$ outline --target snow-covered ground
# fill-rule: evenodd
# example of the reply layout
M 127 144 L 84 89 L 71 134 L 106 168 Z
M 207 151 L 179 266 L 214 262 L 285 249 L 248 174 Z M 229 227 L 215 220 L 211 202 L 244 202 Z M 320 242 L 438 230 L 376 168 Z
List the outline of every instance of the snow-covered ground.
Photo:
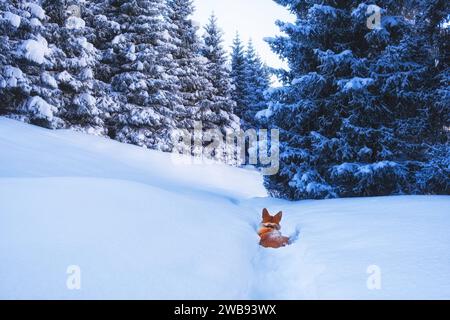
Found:
M 195 166 L 175 165 L 169 155 L 118 143 L 107 139 L 66 131 L 50 131 L 0 117 L 0 298 L 81 299 L 95 298 L 180 299 L 315 299 L 450 298 L 450 197 L 410 196 L 291 202 L 268 198 L 262 184 L 262 178 L 256 171 L 233 168 L 221 165 Z M 277 250 L 260 248 L 255 230 L 263 207 L 274 213 L 283 209 L 282 232 L 289 235 L 300 229 L 300 237 L 291 246 Z M 81 269 L 81 290 L 67 289 L 67 268 L 74 265 Z M 379 283 L 382 288 L 370 290 L 366 284 Z

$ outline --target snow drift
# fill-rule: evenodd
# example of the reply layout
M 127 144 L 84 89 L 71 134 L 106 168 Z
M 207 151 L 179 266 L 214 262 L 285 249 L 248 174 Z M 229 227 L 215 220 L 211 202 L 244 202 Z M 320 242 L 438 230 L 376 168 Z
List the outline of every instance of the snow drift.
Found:
M 51 131 L 0 117 L 0 298 L 77 299 L 275 299 L 330 298 L 345 299 L 450 298 L 450 197 L 390 197 L 291 202 L 268 198 L 262 184 L 262 177 L 255 171 L 218 165 L 186 166 L 173 164 L 169 154 L 151 151 L 102 138 L 66 131 Z M 283 210 L 282 233 L 288 235 L 300 230 L 299 239 L 291 246 L 278 250 L 260 248 L 255 230 L 263 207 L 268 207 L 270 211 Z M 68 290 L 66 269 L 73 265 L 81 267 L 81 290 Z M 380 289 L 370 290 L 367 285 L 371 266 L 377 266 L 380 272 Z

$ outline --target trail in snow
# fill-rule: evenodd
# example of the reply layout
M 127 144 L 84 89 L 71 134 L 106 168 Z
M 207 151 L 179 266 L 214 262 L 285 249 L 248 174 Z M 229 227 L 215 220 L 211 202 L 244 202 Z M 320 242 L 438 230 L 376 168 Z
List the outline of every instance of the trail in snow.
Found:
M 301 223 L 295 223 L 289 218 L 292 214 L 283 211 L 283 218 L 281 222 L 282 227 L 281 231 L 283 235 L 287 235 L 291 237 L 290 245 L 279 249 L 270 249 L 259 247 L 252 259 L 253 271 L 253 278 L 252 285 L 249 295 L 250 299 L 266 300 L 279 299 L 310 299 L 318 298 L 314 285 L 315 278 L 323 271 L 323 266 L 312 262 L 305 263 L 305 257 L 307 257 L 307 246 L 303 244 L 300 238 Z M 261 212 L 263 207 L 268 207 L 270 211 L 276 212 L 283 209 L 287 202 L 280 200 L 264 198 L 255 198 L 247 201 L 244 206 L 257 217 L 257 221 L 260 221 Z M 259 224 L 258 222 L 254 227 L 255 233 Z
M 291 202 L 268 198 L 260 176 L 256 171 L 233 168 L 222 165 L 194 166 L 179 166 L 171 162 L 170 155 L 122 144 L 106 139 L 65 131 L 50 131 L 0 117 L 0 262 L 0 298 L 77 299 L 152 299 L 379 299 L 384 298 L 445 299 L 450 297 L 450 196 L 409 196 Z M 299 239 L 288 246 L 277 250 L 261 248 L 256 232 L 264 206 L 271 212 L 283 211 L 282 230 L 283 235 L 294 235 L 300 229 Z M 66 268 L 71 265 L 78 265 L 82 272 L 82 290 L 68 290 Z M 371 290 L 367 287 L 368 267 L 374 265 L 381 270 L 381 290 Z
M 450 250 L 449 246 L 450 234 L 450 196 L 400 196 L 398 197 L 385 197 L 292 202 L 270 199 L 269 198 L 250 200 L 255 207 L 267 207 L 270 211 L 283 210 L 282 231 L 288 235 L 299 226 L 301 231 L 299 239 L 290 246 L 278 250 L 264 249 L 256 256 L 254 262 L 257 272 L 256 284 L 253 288 L 252 297 L 263 299 L 434 299 L 445 299 L 450 297 Z M 370 266 L 376 266 L 381 271 L 381 289 L 372 290 L 366 285 L 371 274 L 367 272 Z

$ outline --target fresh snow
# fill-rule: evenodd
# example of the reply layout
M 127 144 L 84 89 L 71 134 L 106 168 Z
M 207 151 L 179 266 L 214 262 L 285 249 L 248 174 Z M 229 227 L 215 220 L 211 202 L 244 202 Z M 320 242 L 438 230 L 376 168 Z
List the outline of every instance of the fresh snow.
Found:
M 32 15 L 40 20 L 43 20 L 45 17 L 45 12 L 38 4 L 30 3 L 26 3 L 26 6 L 29 10 Z
M 29 60 L 30 61 L 40 64 L 44 62 L 45 57 L 49 54 L 50 50 L 48 47 L 48 43 L 47 42 L 42 36 L 38 36 L 36 40 L 32 39 L 27 40 L 23 42 L 22 47 L 22 49 L 24 53 L 25 58 Z
M 25 80 L 23 74 L 23 72 L 18 68 L 11 66 L 8 65 L 4 67 L 4 74 L 6 78 L 1 81 L 0 82 L 0 88 L 10 88 L 17 87 L 18 83 L 23 81 Z
M 260 175 L 255 170 L 234 168 L 223 165 L 176 165 L 171 160 L 171 155 L 120 143 L 103 138 L 67 131 L 51 131 L 0 117 L 0 269 L 0 299 L 30 298 L 45 299 L 129 298 L 186 299 L 379 299 L 383 298 L 450 299 L 450 196 L 406 196 L 290 202 L 267 197 Z M 283 210 L 282 232 L 285 236 L 300 233 L 292 245 L 278 250 L 260 248 L 256 231 L 263 206 L 273 213 Z M 81 290 L 69 290 L 66 286 L 68 267 L 76 265 L 81 269 Z M 381 290 L 369 290 L 367 284 L 370 270 L 380 270 Z
M 18 28 L 20 26 L 21 20 L 20 16 L 19 16 L 15 14 L 10 12 L 6 12 L 5 14 L 4 12 L 4 17 L 6 18 L 13 27 Z
M 74 80 L 72 76 L 65 70 L 64 71 L 58 74 L 57 77 L 58 80 L 64 82 L 70 82 Z
M 126 41 L 126 37 L 122 34 L 115 36 L 112 41 L 111 43 L 114 44 L 118 44 Z
M 273 113 L 271 109 L 269 108 L 265 109 L 264 109 L 256 113 L 255 118 L 258 120 L 263 121 L 271 117 Z
M 40 20 L 35 18 L 31 18 L 30 21 L 31 26 L 36 27 L 42 26 L 42 24 Z
M 344 91 L 357 90 L 365 89 L 366 88 L 372 84 L 373 84 L 374 80 L 370 78 L 366 78 L 354 77 L 354 78 L 347 80 L 340 80 L 338 81 L 338 85 L 342 87 Z
M 334 7 L 326 5 L 314 4 L 309 10 L 309 14 L 312 15 L 318 14 L 318 13 L 326 15 L 330 15 L 334 18 L 336 18 L 337 15 L 336 10 Z
M 54 89 L 55 89 L 59 86 L 58 85 L 54 77 L 48 73 L 46 72 L 42 74 L 41 75 L 41 81 L 45 84 L 49 86 Z
M 350 173 L 355 174 L 359 173 L 364 174 L 372 174 L 373 172 L 380 171 L 387 167 L 395 167 L 399 165 L 395 162 L 389 161 L 382 161 L 370 164 L 352 163 L 345 163 L 338 165 L 334 166 L 332 169 L 333 174 L 337 175 L 341 175 Z
M 53 118 L 53 114 L 56 110 L 56 108 L 48 103 L 40 97 L 38 96 L 34 96 L 29 98 L 25 104 L 24 108 L 31 114 L 32 114 L 38 118 L 45 119 L 49 120 L 50 122 Z
M 85 27 L 85 22 L 84 20 L 80 18 L 75 16 L 72 16 L 68 18 L 66 22 L 66 27 L 70 29 L 81 29 Z
M 96 101 L 95 97 L 87 93 L 85 93 L 78 95 L 75 99 L 75 103 L 79 104 L 80 105 L 85 105 L 92 108 L 93 107 L 95 107 Z

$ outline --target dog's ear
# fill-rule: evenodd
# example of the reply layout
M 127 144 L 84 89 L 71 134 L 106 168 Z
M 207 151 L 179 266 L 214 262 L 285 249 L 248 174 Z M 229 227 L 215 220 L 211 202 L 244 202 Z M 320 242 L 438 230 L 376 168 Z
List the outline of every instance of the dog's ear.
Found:
M 262 218 L 264 222 L 269 221 L 270 221 L 271 217 L 271 216 L 266 208 L 264 208 L 262 212 Z
M 273 218 L 273 222 L 277 224 L 279 224 L 282 218 L 282 211 L 278 212 Z

